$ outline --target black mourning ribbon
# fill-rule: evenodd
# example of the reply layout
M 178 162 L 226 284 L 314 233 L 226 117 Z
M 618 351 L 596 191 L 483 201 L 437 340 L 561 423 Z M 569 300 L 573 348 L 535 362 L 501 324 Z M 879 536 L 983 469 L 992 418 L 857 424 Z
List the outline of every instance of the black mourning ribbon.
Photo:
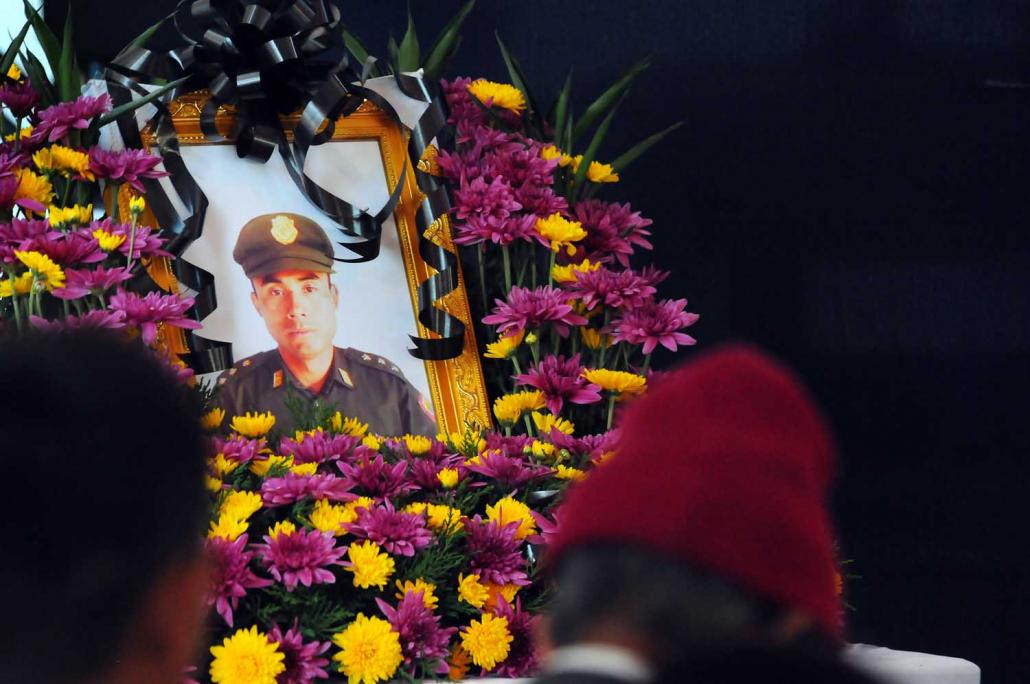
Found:
M 402 194 L 408 168 L 403 171 L 384 206 L 373 215 L 349 203 L 307 176 L 303 168 L 309 148 L 330 141 L 336 119 L 354 112 L 365 99 L 373 102 L 401 126 L 399 116 L 387 100 L 362 85 L 375 59 L 365 62 L 360 75 L 352 70 L 343 48 L 340 9 L 324 0 L 288 0 L 284 2 L 248 2 L 244 0 L 181 0 L 174 13 L 174 24 L 186 47 L 158 53 L 141 46 L 129 46 L 108 65 L 105 75 L 115 107 L 147 94 L 145 87 L 189 75 L 188 79 L 154 103 L 158 111 L 150 121 L 164 166 L 186 212 L 180 215 L 159 180 L 145 181 L 146 193 L 169 251 L 177 257 L 202 234 L 208 201 L 183 161 L 166 103 L 183 93 L 204 87 L 212 93 L 200 114 L 201 130 L 210 141 L 223 140 L 214 123 L 219 106 L 232 105 L 236 109 L 235 147 L 239 157 L 266 162 L 277 149 L 299 191 L 354 241 L 339 242 L 356 256 L 343 262 L 362 262 L 378 257 L 383 223 L 394 212 Z M 462 352 L 465 325 L 433 304 L 458 286 L 456 256 L 425 238 L 424 231 L 450 209 L 446 188 L 432 176 L 415 169 L 416 181 L 425 196 L 416 214 L 420 254 L 437 272 L 418 287 L 418 319 L 441 339 L 413 337 L 412 355 L 427 360 L 451 359 Z M 443 130 L 447 120 L 438 99 L 432 97 L 420 79 L 398 74 L 397 82 L 405 94 L 430 104 L 411 134 L 409 153 L 417 161 L 432 138 Z M 198 294 L 190 315 L 201 321 L 217 307 L 213 274 L 177 258 L 173 263 L 177 279 Z M 190 333 L 188 362 L 198 373 L 222 370 L 232 364 L 230 345 Z M 128 147 L 143 147 L 135 115 L 124 115 L 115 122 Z M 292 143 L 288 141 L 279 116 L 303 110 Z

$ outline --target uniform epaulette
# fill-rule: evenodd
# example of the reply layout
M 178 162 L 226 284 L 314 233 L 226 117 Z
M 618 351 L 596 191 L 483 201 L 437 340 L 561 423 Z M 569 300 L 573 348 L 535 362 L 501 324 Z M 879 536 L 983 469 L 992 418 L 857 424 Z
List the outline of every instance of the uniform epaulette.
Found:
M 259 366 L 268 352 L 262 352 L 239 361 L 222 373 L 217 382 L 218 386 L 224 385 L 230 380 L 239 377 L 241 373 L 245 373 L 257 366 Z
M 383 357 L 351 348 L 348 351 L 348 356 L 352 359 L 366 366 L 391 373 L 403 379 L 404 375 L 398 366 L 389 360 Z

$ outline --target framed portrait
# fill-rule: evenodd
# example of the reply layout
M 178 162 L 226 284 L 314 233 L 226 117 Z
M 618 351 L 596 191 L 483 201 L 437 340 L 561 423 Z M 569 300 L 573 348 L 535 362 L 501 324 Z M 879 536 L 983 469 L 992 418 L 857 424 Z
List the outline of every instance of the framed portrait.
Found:
M 353 205 L 374 213 L 386 204 L 399 181 L 403 186 L 394 214 L 383 223 L 379 256 L 366 262 L 348 263 L 355 255 L 343 245 L 349 238 L 298 189 L 277 153 L 264 163 L 239 158 L 229 136 L 235 125 L 233 110 L 220 107 L 214 123 L 227 139 L 211 143 L 201 130 L 200 115 L 209 94 L 198 92 L 175 99 L 170 108 L 184 164 L 208 199 L 201 235 L 179 257 L 213 274 L 217 306 L 203 321 L 200 337 L 230 344 L 234 365 L 220 373 L 201 376 L 201 382 L 213 383 L 226 411 L 273 410 L 280 421 L 284 401 L 316 399 L 370 425 L 370 431 L 385 435 L 462 430 L 466 423 L 490 424 L 489 406 L 463 276 L 458 272 L 459 286 L 434 304 L 465 324 L 464 347 L 456 358 L 425 362 L 409 354 L 410 335 L 432 338 L 435 334 L 417 320 L 417 287 L 435 272 L 419 255 L 415 212 L 422 199 L 408 155 L 405 131 L 369 100 L 337 122 L 331 139 L 309 149 L 304 170 L 311 179 Z M 388 89 L 383 93 L 403 119 L 417 118 L 423 104 Z M 447 217 L 441 217 L 426 231 L 428 240 L 453 251 Z M 188 351 L 182 331 L 167 330 L 172 351 Z M 155 280 L 174 281 L 166 264 L 151 265 Z M 144 145 L 156 145 L 153 134 L 144 130 Z M 296 116 L 283 120 L 288 133 L 297 122 Z

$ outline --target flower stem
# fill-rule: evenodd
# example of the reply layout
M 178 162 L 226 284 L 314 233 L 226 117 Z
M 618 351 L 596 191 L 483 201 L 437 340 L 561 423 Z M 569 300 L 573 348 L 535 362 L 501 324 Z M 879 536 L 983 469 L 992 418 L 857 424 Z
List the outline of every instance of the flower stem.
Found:
M 502 245 L 503 268 L 505 281 L 506 293 L 510 293 L 512 286 L 512 281 L 510 257 L 508 245 Z
M 645 356 L 643 364 L 641 370 L 641 374 L 646 377 L 650 366 L 652 354 L 648 352 Z
M 477 256 L 479 276 L 480 293 L 482 298 L 483 314 L 485 317 L 489 312 L 489 307 L 486 287 L 485 270 L 485 244 L 481 244 L 477 250 Z
M 534 436 L 534 434 L 530 417 L 528 414 L 523 414 L 523 417 L 525 424 L 528 436 Z
M 614 411 L 614 407 L 617 397 L 616 393 L 612 392 L 609 398 L 607 410 L 607 414 L 606 429 L 611 430 L 613 421 Z
M 601 339 L 601 343 L 599 351 L 599 359 L 598 366 L 603 368 L 607 350 L 606 335 L 602 334 L 600 338 Z M 604 331 L 607 329 L 610 319 L 610 312 L 606 309 L 604 316 L 604 320 L 600 331 Z
M 553 250 L 551 250 L 549 261 L 548 278 L 548 284 L 549 286 L 553 285 L 553 271 L 555 266 L 556 256 L 556 252 Z

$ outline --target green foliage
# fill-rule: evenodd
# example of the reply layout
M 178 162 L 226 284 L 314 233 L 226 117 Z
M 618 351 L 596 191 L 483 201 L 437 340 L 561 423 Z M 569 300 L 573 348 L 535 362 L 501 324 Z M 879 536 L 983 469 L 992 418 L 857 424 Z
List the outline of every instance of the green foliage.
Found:
M 473 8 L 476 0 L 468 0 L 440 32 L 422 64 L 425 73 L 425 77 L 428 82 L 435 82 L 440 78 L 448 63 L 456 53 L 461 41 L 460 31 L 462 24 Z

